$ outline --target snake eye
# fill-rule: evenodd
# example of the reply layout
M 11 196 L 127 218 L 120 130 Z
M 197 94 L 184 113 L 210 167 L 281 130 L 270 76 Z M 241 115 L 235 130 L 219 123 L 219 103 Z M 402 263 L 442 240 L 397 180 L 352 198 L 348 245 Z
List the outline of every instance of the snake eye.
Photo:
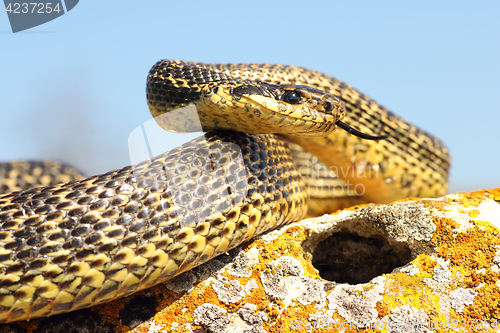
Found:
M 324 108 L 326 112 L 329 112 L 333 110 L 333 106 L 331 102 L 330 101 L 326 101 L 325 104 Z
M 282 99 L 283 101 L 292 104 L 297 104 L 301 101 L 301 97 L 300 96 L 297 92 L 293 91 L 287 91 L 283 94 Z

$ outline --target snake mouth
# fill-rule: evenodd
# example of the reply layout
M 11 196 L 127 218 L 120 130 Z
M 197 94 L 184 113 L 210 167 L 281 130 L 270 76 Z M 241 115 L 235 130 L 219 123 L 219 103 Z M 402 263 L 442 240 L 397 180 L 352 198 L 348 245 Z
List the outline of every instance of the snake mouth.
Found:
M 385 139 L 388 137 L 386 136 L 374 136 L 363 133 L 353 128 L 347 124 L 339 120 L 339 121 L 336 122 L 336 125 L 340 128 L 353 135 L 360 138 L 368 140 L 376 140 L 374 141 Z

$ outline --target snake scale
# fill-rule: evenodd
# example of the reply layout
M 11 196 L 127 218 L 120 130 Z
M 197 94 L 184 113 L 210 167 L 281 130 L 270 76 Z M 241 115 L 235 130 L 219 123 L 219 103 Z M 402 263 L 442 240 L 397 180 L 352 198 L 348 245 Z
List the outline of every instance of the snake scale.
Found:
M 306 213 L 306 204 L 315 198 L 333 210 L 325 189 L 342 177 L 345 192 L 335 200 L 349 198 L 343 205 L 361 202 L 386 202 L 411 196 L 435 197 L 445 194 L 450 160 L 446 147 L 437 139 L 405 121 L 346 84 L 325 74 L 293 66 L 244 64 L 212 65 L 163 60 L 155 64 L 149 73 L 146 90 L 149 108 L 160 126 L 175 131 L 188 130 L 196 120 L 200 122 L 206 134 L 170 151 L 138 164 L 84 179 L 0 195 L 0 322 L 11 322 L 72 311 L 118 298 L 169 279 L 224 252 L 265 231 L 302 218 Z M 312 165 L 296 166 L 297 156 L 306 164 L 312 159 L 315 155 L 326 169 L 328 178 L 312 193 L 311 186 L 317 181 Z M 195 116 L 173 115 L 174 122 L 161 118 L 187 106 L 195 107 Z M 312 205 L 314 213 L 322 210 Z

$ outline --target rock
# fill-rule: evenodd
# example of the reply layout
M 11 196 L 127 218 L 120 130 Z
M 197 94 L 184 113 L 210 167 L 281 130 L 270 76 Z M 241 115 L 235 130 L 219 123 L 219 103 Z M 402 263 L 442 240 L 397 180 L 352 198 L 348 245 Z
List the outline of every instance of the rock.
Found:
M 265 234 L 207 263 L 164 283 L 126 298 L 88 309 L 58 316 L 0 326 L 1 332 L 94 332 L 125 332 L 130 329 L 134 332 L 307 332 L 321 328 L 327 331 L 379 329 L 396 332 L 472 331 L 500 330 L 500 189 L 450 195 L 437 199 L 409 199 L 386 205 L 364 205 L 317 218 L 304 220 Z

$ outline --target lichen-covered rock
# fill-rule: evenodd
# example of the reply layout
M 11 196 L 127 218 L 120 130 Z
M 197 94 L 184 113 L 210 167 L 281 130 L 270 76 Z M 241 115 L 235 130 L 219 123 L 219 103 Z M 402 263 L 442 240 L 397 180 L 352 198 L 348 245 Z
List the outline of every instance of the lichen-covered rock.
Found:
M 303 220 L 258 237 L 245 245 L 160 285 L 127 298 L 82 311 L 28 322 L 0 326 L 1 332 L 49 332 L 66 327 L 73 332 L 127 332 L 130 328 L 134 332 L 332 332 L 338 331 L 429 332 L 468 331 L 483 332 L 500 331 L 500 189 L 456 194 L 437 199 L 404 200 L 388 205 L 364 205 L 314 219 Z M 69 329 L 72 320 L 83 323 L 78 330 Z

